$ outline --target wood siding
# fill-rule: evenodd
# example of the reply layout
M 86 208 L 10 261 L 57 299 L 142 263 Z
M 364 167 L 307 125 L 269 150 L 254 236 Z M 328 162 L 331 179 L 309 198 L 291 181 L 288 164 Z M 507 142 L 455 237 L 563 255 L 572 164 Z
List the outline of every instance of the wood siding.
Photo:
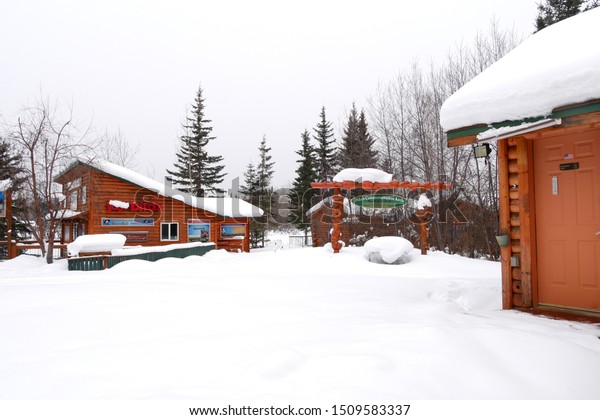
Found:
M 498 159 L 500 202 L 500 232 L 509 234 L 509 245 L 501 249 L 503 295 L 503 305 L 505 309 L 516 307 L 531 308 L 533 303 L 532 275 L 533 271 L 534 242 L 531 238 L 535 238 L 534 231 L 533 209 L 534 201 L 532 183 L 533 175 L 531 157 L 531 142 L 523 137 L 506 138 L 498 142 Z
M 537 252 L 536 245 L 536 215 L 533 161 L 533 142 L 544 141 L 544 138 L 559 136 L 568 136 L 600 126 L 600 112 L 586 114 L 565 118 L 561 126 L 552 127 L 498 141 L 498 159 L 500 206 L 500 232 L 510 234 L 509 246 L 501 248 L 503 303 L 503 308 L 538 308 Z M 511 265 L 511 257 L 515 257 L 519 259 Z
M 217 247 L 233 251 L 241 251 L 250 252 L 249 236 L 246 232 L 243 240 L 221 240 L 221 225 L 230 223 L 249 224 L 249 218 L 228 218 L 197 208 L 175 199 L 161 195 L 155 192 L 89 167 L 78 166 L 60 178 L 66 196 L 71 190 L 67 188 L 72 180 L 81 178 L 79 198 L 84 187 L 87 192 L 87 198 L 84 204 L 80 198 L 77 210 L 82 215 L 63 221 L 63 235 L 65 226 L 71 226 L 75 223 L 85 223 L 87 234 L 120 233 L 141 233 L 148 238 L 144 241 L 127 242 L 126 245 L 154 246 L 188 242 L 188 220 L 195 219 L 210 223 L 210 241 L 215 243 Z M 116 211 L 108 206 L 110 200 L 116 200 L 127 203 L 155 203 L 160 206 L 160 210 Z M 146 226 L 112 226 L 103 224 L 102 219 L 152 219 L 154 224 Z M 161 223 L 179 223 L 178 240 L 161 240 Z

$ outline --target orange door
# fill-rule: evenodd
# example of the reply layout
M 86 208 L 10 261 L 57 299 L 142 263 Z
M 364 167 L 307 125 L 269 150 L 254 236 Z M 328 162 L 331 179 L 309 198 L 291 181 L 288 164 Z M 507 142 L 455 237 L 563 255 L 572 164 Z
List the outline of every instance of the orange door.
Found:
M 534 140 L 534 149 L 538 282 L 538 296 L 540 304 L 600 311 L 600 129 L 595 129 L 573 135 L 551 137 Z

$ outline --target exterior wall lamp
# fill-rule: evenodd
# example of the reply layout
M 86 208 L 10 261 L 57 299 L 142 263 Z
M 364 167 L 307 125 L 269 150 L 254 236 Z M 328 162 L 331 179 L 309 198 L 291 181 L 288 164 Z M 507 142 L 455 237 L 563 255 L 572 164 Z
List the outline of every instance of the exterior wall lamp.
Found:
M 484 143 L 473 146 L 473 147 L 475 158 L 484 158 L 488 159 L 491 152 L 491 146 L 487 143 Z

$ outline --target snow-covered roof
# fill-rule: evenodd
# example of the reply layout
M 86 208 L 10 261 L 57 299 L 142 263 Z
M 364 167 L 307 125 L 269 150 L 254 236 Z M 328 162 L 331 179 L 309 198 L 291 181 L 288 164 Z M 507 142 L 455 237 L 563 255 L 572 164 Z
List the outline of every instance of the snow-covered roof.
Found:
M 385 183 L 392 181 L 392 175 L 378 169 L 370 168 L 347 168 L 342 170 L 334 176 L 333 180 L 334 182 L 353 181 L 360 181 L 365 182 L 365 181 Z
M 558 107 L 581 103 L 600 98 L 600 49 L 596 44 L 600 36 L 600 8 L 596 8 L 554 24 L 531 36 L 509 53 L 473 79 L 446 100 L 441 109 L 440 122 L 445 131 L 448 131 L 480 124 L 488 124 L 506 121 L 517 121 L 527 118 L 548 116 Z
M 57 216 L 63 219 L 66 219 L 78 216 L 82 214 L 82 212 L 70 210 L 71 209 L 62 209 L 57 211 Z
M 562 120 L 560 118 L 556 119 L 544 119 L 529 123 L 524 123 L 514 126 L 504 126 L 497 128 L 492 127 L 476 135 L 477 142 L 482 142 L 488 140 L 497 140 L 533 131 L 552 126 L 561 124 Z
M 84 162 L 78 161 L 71 165 L 67 171 L 79 164 L 87 165 L 113 176 L 120 178 L 128 182 L 153 191 L 161 195 L 183 202 L 196 208 L 202 209 L 225 217 L 259 217 L 263 215 L 263 210 L 239 198 L 223 197 L 196 197 L 173 188 L 168 182 L 162 183 L 140 174 L 132 170 L 120 166 L 113 163 L 101 160 L 95 160 L 88 162 Z

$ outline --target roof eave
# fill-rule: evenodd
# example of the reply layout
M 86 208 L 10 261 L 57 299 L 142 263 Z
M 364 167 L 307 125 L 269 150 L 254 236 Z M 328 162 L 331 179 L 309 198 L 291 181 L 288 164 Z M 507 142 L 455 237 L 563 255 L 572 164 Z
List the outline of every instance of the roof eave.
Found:
M 540 116 L 521 119 L 523 120 L 510 120 L 487 125 L 482 124 L 451 130 L 447 132 L 448 146 L 453 147 L 477 143 L 477 135 L 492 128 L 497 128 L 517 126 L 527 123 L 533 123 L 547 119 L 559 119 L 566 118 L 582 114 L 596 112 L 600 111 L 600 98 L 592 101 L 560 107 L 553 110 L 549 116 Z

